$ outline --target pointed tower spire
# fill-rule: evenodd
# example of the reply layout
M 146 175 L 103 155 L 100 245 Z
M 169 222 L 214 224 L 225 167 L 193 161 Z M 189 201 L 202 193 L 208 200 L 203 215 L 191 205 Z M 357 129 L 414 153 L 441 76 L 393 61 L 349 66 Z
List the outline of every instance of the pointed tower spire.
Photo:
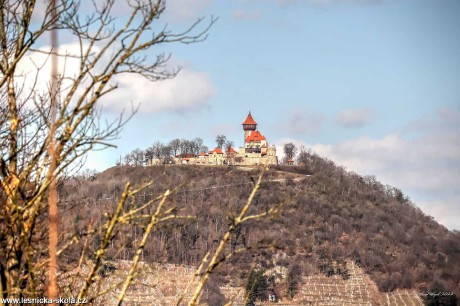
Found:
M 257 128 L 257 124 L 253 118 L 250 111 L 247 117 L 243 123 L 242 122 L 244 133 L 244 141 L 251 133 L 251 132 L 256 130 Z

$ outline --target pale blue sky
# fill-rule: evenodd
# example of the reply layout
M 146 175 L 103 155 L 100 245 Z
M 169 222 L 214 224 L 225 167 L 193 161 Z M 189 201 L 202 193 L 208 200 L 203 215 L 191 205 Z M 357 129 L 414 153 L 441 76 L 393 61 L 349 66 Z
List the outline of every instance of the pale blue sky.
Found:
M 137 88 L 135 94 L 114 94 L 109 102 L 118 106 L 106 111 L 107 117 L 132 103 L 141 104 L 139 113 L 128 123 L 116 144 L 118 148 L 90 154 L 87 166 L 101 170 L 114 165 L 117 158 L 138 147 L 145 148 L 157 140 L 166 142 L 174 138 L 202 137 L 209 147 L 213 147 L 215 135 L 223 133 L 238 146 L 242 144 L 241 124 L 250 108 L 259 128 L 269 142 L 279 146 L 288 141 L 303 144 L 360 174 L 373 174 L 384 183 L 398 187 L 411 196 L 422 209 L 450 228 L 460 228 L 460 1 L 456 0 L 277 0 L 206 0 L 200 1 L 176 0 L 161 21 L 168 21 L 172 28 L 184 28 L 198 17 L 219 17 L 206 41 L 193 45 L 170 45 L 161 49 L 173 53 L 173 62 L 184 66 L 184 73 L 176 79 Z

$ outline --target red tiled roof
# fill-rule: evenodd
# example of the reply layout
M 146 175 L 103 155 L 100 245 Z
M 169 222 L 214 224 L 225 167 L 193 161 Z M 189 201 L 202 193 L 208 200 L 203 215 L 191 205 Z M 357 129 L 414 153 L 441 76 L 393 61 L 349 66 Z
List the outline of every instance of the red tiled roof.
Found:
M 229 147 L 231 148 L 226 152 L 229 153 L 237 153 L 237 152 L 233 147 Z
M 204 152 L 200 152 L 199 155 L 200 156 L 207 156 L 208 154 Z
M 222 148 L 215 148 L 215 149 L 209 152 L 209 154 L 213 154 L 214 152 L 218 154 L 223 154 L 222 150 L 220 149 Z
M 242 124 L 244 125 L 248 124 L 255 125 L 257 124 L 253 118 L 250 112 L 247 117 L 243 123 Z
M 266 140 L 266 138 L 258 131 L 252 131 L 249 136 L 245 139 L 245 142 L 251 142 L 249 141 L 260 142 L 262 140 Z
M 193 154 L 188 153 L 190 154 L 181 153 L 183 154 L 176 155 L 176 157 L 181 158 L 192 158 L 197 157 L 195 156 L 197 155 Z

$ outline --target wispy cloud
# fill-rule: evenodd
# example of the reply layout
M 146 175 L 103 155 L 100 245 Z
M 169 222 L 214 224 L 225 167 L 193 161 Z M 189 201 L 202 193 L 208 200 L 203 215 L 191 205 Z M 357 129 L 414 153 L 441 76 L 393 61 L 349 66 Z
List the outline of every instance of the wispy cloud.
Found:
M 243 10 L 239 9 L 241 10 L 236 10 L 232 12 L 232 15 L 233 19 L 240 20 L 256 20 L 260 18 L 261 16 L 261 12 L 259 11 L 251 11 Z
M 337 122 L 341 125 L 348 128 L 357 128 L 365 126 L 372 122 L 374 118 L 374 112 L 368 109 L 352 109 L 343 111 L 339 114 L 337 118 Z
M 289 110 L 287 118 L 282 118 L 280 122 L 277 122 L 277 128 L 281 127 L 289 135 L 311 135 L 319 133 L 325 120 L 324 114 L 307 110 L 302 108 L 296 108 Z
M 383 2 L 385 0 L 255 0 L 258 2 L 269 3 L 273 3 L 277 4 L 281 6 L 295 5 L 297 4 L 304 5 L 325 6 L 345 4 L 363 5 L 376 4 Z M 238 4 L 245 3 L 249 3 L 256 2 L 253 0 L 232 0 L 234 1 L 240 3 Z
M 202 0 L 198 1 L 194 0 L 175 0 L 173 1 L 168 1 L 166 7 L 166 14 L 167 18 L 176 21 L 184 21 L 188 22 L 193 21 L 203 16 L 208 8 L 211 7 L 214 1 L 212 0 Z
M 334 4 L 376 4 L 381 2 L 383 0 L 276 0 L 276 2 L 282 5 L 286 5 L 295 3 L 308 4 L 323 6 Z

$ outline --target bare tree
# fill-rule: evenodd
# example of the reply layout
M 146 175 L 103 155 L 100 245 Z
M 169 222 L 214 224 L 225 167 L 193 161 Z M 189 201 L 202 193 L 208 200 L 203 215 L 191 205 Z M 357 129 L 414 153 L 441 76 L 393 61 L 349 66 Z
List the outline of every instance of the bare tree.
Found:
M 177 156 L 180 153 L 181 141 L 180 139 L 174 139 L 169 142 L 169 145 L 171 148 L 173 156 Z
M 152 164 L 153 162 L 154 156 L 153 149 L 150 147 L 145 150 L 144 161 L 144 163 L 148 166 Z
M 180 154 L 188 154 L 190 150 L 190 141 L 185 139 L 181 139 L 180 142 Z
M 202 139 L 198 137 L 193 139 L 192 138 L 193 151 L 192 153 L 196 155 L 198 155 L 200 153 L 200 149 L 204 147 L 203 139 Z
M 284 152 L 286 160 L 293 160 L 297 152 L 297 147 L 291 142 L 284 145 Z
M 128 2 L 129 11 L 124 11 L 123 23 L 116 21 L 114 14 L 115 1 L 90 2 L 94 5 L 88 16 L 82 16 L 78 0 L 57 0 L 56 5 L 48 5 L 41 9 L 35 0 L 25 1 L 2 1 L 0 8 L 0 96 L 2 116 L 0 120 L 0 221 L 3 225 L 0 230 L 0 291 L 3 297 L 35 296 L 41 287 L 37 285 L 37 279 L 48 259 L 43 259 L 37 249 L 38 229 L 48 227 L 42 216 L 48 205 L 46 199 L 51 184 L 79 165 L 82 157 L 96 146 L 108 147 L 127 119 L 122 117 L 106 125 L 100 124 L 98 102 L 103 96 L 108 96 L 118 88 L 114 80 L 117 75 L 128 73 L 139 74 L 152 81 L 174 78 L 179 70 L 165 70 L 165 65 L 171 56 L 160 53 L 151 59 L 146 52 L 154 46 L 171 43 L 192 43 L 204 40 L 213 21 L 203 27 L 201 18 L 182 32 L 174 32 L 165 27 L 157 27 L 158 20 L 165 9 L 165 0 L 141 0 Z M 66 75 L 64 66 L 56 81 L 57 87 L 50 90 L 38 86 L 37 80 L 41 78 L 45 62 L 35 63 L 34 75 L 24 75 L 18 67 L 32 54 L 42 54 L 58 56 L 63 62 L 78 61 L 76 75 Z M 96 262 L 78 297 L 86 296 L 89 288 L 94 282 L 94 275 L 98 268 L 115 224 L 121 220 L 124 201 L 109 222 Z M 54 29 L 66 35 L 67 39 L 77 43 L 78 51 L 67 52 L 41 47 L 45 44 L 44 35 Z M 162 213 L 160 205 L 159 209 L 144 232 L 148 234 Z M 127 187 L 123 200 L 136 193 Z M 56 90 L 56 107 L 52 107 L 52 90 Z M 58 253 L 71 241 L 60 243 Z M 33 84 L 27 86 L 24 79 Z M 52 143 L 53 151 L 47 150 Z
M 153 144 L 152 144 L 150 148 L 155 159 L 159 160 L 161 164 L 163 162 L 164 150 L 165 145 L 161 142 L 159 141 L 157 141 Z
M 309 163 L 311 154 L 312 154 L 311 151 L 304 146 L 303 145 L 299 147 L 299 153 L 297 159 L 298 163 L 303 165 L 307 165 Z
M 231 148 L 234 147 L 234 142 L 229 140 L 228 139 L 225 143 L 225 150 L 226 152 L 230 151 Z
M 216 138 L 216 143 L 217 147 L 222 149 L 227 140 L 226 136 L 224 135 L 217 135 Z
M 133 158 L 134 166 L 142 166 L 144 163 L 145 158 L 145 154 L 144 151 L 139 148 L 138 148 L 131 152 Z
M 172 157 L 172 148 L 168 145 L 163 145 L 161 148 L 161 158 L 163 159 L 163 163 L 164 163 Z
M 201 152 L 208 152 L 209 150 L 209 148 L 205 145 L 203 145 L 201 146 L 200 147 L 198 152 L 200 153 Z
M 131 153 L 126 154 L 123 158 L 124 165 L 130 166 L 128 165 L 133 165 L 133 157 Z

